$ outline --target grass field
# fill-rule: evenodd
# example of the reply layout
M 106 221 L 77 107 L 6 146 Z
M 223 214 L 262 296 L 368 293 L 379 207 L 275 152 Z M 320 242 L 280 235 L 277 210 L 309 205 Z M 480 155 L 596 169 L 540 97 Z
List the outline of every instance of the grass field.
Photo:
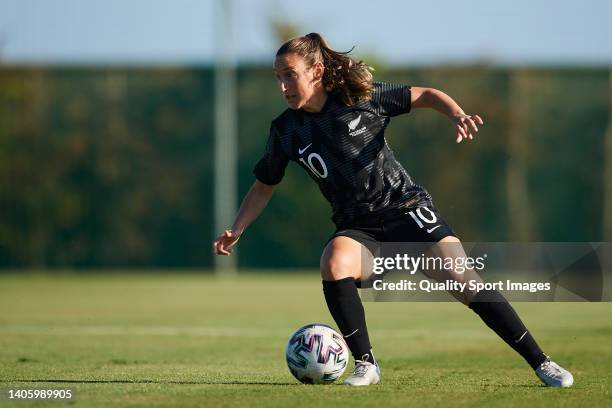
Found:
M 317 273 L 243 275 L 240 279 L 216 279 L 208 274 L 133 274 L 116 272 L 112 274 L 79 275 L 73 274 L 46 275 L 0 274 L 0 388 L 75 388 L 74 406 L 154 406 L 356 407 L 455 406 L 568 406 L 612 406 L 612 303 L 560 303 L 518 304 L 514 305 L 546 352 L 573 372 L 576 385 L 570 389 L 543 388 L 528 366 L 469 310 L 456 303 L 366 303 L 366 310 L 373 344 L 382 368 L 382 384 L 364 389 L 350 389 L 342 385 L 312 386 L 297 384 L 285 367 L 284 346 L 291 331 L 311 321 L 333 324 L 325 306 Z M 39 402 L 37 406 L 60 406 L 66 403 Z M 13 405 L 23 407 L 37 404 L 21 402 Z M 0 407 L 10 404 L 0 401 Z

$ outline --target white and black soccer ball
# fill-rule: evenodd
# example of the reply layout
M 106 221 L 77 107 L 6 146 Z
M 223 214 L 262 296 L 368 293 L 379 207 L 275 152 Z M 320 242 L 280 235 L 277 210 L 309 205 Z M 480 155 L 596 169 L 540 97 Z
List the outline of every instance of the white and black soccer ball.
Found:
M 321 324 L 310 324 L 302 327 L 292 334 L 286 347 L 286 359 L 288 367 L 293 376 L 302 383 L 313 384 L 329 384 L 341 376 L 347 367 L 349 360 L 349 350 L 344 338 L 331 327 Z

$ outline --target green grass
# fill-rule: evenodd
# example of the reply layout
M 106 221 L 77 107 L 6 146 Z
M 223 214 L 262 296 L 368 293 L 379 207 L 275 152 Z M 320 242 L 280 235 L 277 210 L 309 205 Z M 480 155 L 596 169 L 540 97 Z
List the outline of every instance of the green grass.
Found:
M 325 306 L 317 273 L 246 275 L 238 279 L 217 279 L 207 274 L 168 274 L 23 275 L 0 275 L 0 387 L 76 388 L 75 406 L 165 406 L 350 407 L 369 406 L 391 407 L 420 406 L 569 406 L 612 406 L 612 303 L 560 303 L 518 304 L 514 305 L 546 352 L 575 374 L 575 386 L 570 389 L 543 388 L 528 366 L 469 310 L 457 303 L 366 303 L 366 309 L 372 341 L 382 368 L 382 384 L 364 389 L 350 389 L 340 384 L 313 386 L 297 384 L 286 368 L 283 349 L 290 333 L 303 324 L 314 322 L 333 324 Z M 14 405 L 21 407 L 37 405 L 23 402 Z

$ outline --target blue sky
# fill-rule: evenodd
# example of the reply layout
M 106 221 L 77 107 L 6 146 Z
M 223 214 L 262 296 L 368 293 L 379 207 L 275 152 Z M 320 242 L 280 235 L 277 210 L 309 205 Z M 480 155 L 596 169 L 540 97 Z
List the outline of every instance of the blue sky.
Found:
M 232 0 L 234 51 L 238 61 L 270 62 L 278 44 L 269 27 L 271 18 L 284 19 L 297 24 L 304 32 L 317 31 L 323 33 L 336 48 L 347 49 L 356 44 L 358 53 L 375 54 L 385 61 L 398 64 L 461 63 L 483 60 L 506 64 L 585 64 L 612 65 L 612 1 L 598 0 L 575 1 L 527 0 L 503 1 L 468 0 L 461 2 L 446 0 L 427 1 L 289 0 Z M 218 40 L 218 0 L 0 0 L 0 59 L 6 62 L 78 63 L 191 64 L 209 63 L 215 59 L 215 45 Z

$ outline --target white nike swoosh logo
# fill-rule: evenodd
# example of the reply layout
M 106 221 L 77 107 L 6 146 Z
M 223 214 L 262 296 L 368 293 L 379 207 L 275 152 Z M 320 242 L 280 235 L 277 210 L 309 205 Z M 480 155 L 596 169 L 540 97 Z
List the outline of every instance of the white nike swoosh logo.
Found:
M 527 333 L 527 331 L 525 331 L 520 338 L 514 341 L 515 343 L 519 343 L 524 337 Z
M 301 154 L 309 148 L 312 144 L 311 142 L 310 144 L 305 147 L 302 149 L 298 149 L 298 153 Z
M 352 120 L 348 123 L 349 130 L 355 130 L 359 123 L 361 118 L 361 113 L 356 119 Z
M 360 329 L 355 329 L 353 332 L 345 336 L 342 337 L 347 338 L 355 334 Z
M 438 225 L 430 229 L 427 229 L 427 233 L 431 233 L 432 232 L 436 229 L 440 227 L 442 225 Z

